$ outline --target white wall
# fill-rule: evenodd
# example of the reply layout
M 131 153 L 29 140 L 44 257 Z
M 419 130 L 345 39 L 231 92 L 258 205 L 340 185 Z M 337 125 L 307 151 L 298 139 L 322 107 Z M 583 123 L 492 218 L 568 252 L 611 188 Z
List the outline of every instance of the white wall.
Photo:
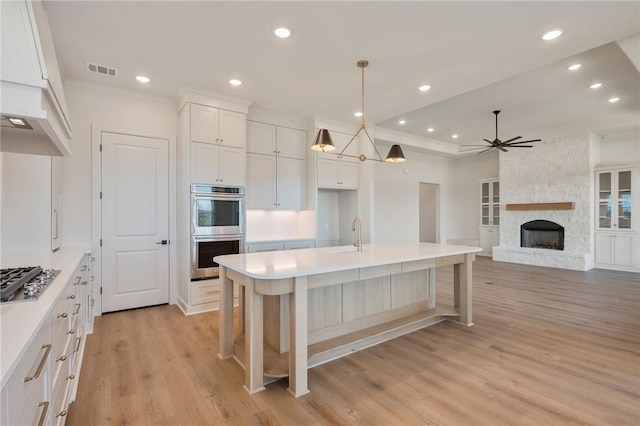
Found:
M 419 206 L 420 218 L 420 242 L 439 243 L 436 233 L 439 220 L 438 208 L 439 186 L 438 184 L 420 183 L 420 202 Z
M 640 139 L 637 132 L 629 132 L 618 135 L 601 138 L 599 145 L 599 160 L 596 164 L 596 167 L 606 167 L 624 165 L 640 164 Z
M 452 159 L 410 150 L 403 147 L 407 161 L 403 163 L 375 163 L 374 170 L 375 187 L 374 191 L 375 203 L 375 242 L 418 242 L 420 238 L 419 220 L 420 182 L 440 184 L 441 201 L 440 206 L 440 241 L 445 241 L 454 235 L 454 219 L 451 214 L 455 208 L 455 161 Z M 390 147 L 382 146 L 379 150 L 387 152 Z
M 446 213 L 453 215 L 454 228 L 452 237 L 460 239 L 479 239 L 480 213 L 480 203 L 479 180 L 498 178 L 499 174 L 499 157 L 496 149 L 482 154 L 475 154 L 456 159 L 455 164 L 455 211 Z
M 73 137 L 71 146 L 72 158 L 64 160 L 63 173 L 63 225 L 62 246 L 91 246 L 91 149 L 92 128 L 94 124 L 151 132 L 175 137 L 177 132 L 177 107 L 173 100 L 129 92 L 108 89 L 83 83 L 69 82 L 65 85 L 65 93 L 73 128 Z

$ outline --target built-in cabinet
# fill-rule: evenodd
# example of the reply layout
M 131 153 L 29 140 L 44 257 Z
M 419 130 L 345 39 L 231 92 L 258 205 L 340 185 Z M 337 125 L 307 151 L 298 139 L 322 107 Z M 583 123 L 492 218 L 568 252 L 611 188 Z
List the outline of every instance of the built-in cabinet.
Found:
M 595 263 L 597 267 L 625 270 L 637 266 L 637 234 L 634 201 L 636 190 L 637 168 L 631 167 L 604 169 L 596 171 L 596 203 L 597 207 L 596 218 L 595 247 Z
M 190 114 L 190 138 L 191 144 L 190 167 L 191 183 L 209 184 L 227 186 L 244 186 L 245 180 L 246 115 L 244 114 L 196 104 L 189 104 Z
M 330 131 L 336 150 L 332 153 L 317 152 L 317 186 L 323 188 L 352 189 L 357 189 L 359 184 L 359 166 L 360 160 L 357 158 L 338 155 L 344 150 L 344 154 L 348 154 L 356 157 L 360 155 L 359 148 L 359 140 L 357 139 L 348 144 L 353 136 L 345 133 Z
M 294 240 L 292 241 L 279 241 L 257 242 L 247 244 L 247 252 L 251 253 L 288 250 L 310 248 L 315 248 L 316 246 L 315 240 Z
M 29 345 L 24 351 L 1 393 L 2 409 L 0 423 L 10 425 L 64 425 L 69 405 L 75 399 L 83 353 L 85 344 L 84 340 L 90 313 L 85 306 L 91 283 L 90 277 L 89 256 L 85 255 L 69 278 L 62 291 L 40 326 L 34 333 L 34 337 Z
M 480 207 L 480 245 L 484 251 L 480 254 L 491 255 L 493 247 L 500 245 L 500 187 L 498 179 L 484 179 L 479 181 Z
M 248 209 L 261 209 L 300 210 L 305 208 L 306 196 L 306 162 L 307 148 L 305 142 L 305 132 L 301 130 L 253 121 L 247 121 L 247 173 L 246 202 Z

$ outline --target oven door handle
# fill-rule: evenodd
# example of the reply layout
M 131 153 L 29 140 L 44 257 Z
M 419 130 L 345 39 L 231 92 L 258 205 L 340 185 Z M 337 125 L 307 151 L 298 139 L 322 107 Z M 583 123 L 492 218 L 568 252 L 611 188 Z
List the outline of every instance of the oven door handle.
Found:
M 228 235 L 206 236 L 197 236 L 193 235 L 192 238 L 197 241 L 222 241 L 239 240 L 243 240 L 245 236 L 242 234 L 228 234 Z
M 244 196 L 234 195 L 211 194 L 192 194 L 193 198 L 195 199 L 218 200 L 228 200 L 235 201 L 233 200 L 242 201 L 244 198 Z

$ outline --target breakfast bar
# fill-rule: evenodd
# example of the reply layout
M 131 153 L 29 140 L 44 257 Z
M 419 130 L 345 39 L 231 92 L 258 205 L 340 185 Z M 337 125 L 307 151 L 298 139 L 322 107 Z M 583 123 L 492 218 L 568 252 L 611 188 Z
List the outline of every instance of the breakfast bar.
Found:
M 214 259 L 220 266 L 220 359 L 235 358 L 245 369 L 245 388 L 250 394 L 263 390 L 265 383 L 289 376 L 289 392 L 296 398 L 308 393 L 307 369 L 362 349 L 446 320 L 455 321 L 467 326 L 472 326 L 472 262 L 479 247 L 423 243 L 366 244 L 361 251 L 349 246 L 219 256 Z M 453 306 L 437 304 L 435 296 L 435 268 L 453 264 Z M 238 324 L 234 324 L 233 301 L 233 283 L 241 286 Z

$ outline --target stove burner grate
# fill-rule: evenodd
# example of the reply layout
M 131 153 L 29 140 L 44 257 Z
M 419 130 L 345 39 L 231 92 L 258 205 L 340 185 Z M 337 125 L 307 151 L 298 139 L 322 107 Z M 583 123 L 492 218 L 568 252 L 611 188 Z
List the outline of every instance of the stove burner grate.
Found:
M 36 267 L 31 267 L 9 268 L 0 270 L 0 302 L 6 302 L 13 299 L 17 291 L 21 289 L 23 285 L 29 282 L 42 272 L 42 268 L 38 266 Z

